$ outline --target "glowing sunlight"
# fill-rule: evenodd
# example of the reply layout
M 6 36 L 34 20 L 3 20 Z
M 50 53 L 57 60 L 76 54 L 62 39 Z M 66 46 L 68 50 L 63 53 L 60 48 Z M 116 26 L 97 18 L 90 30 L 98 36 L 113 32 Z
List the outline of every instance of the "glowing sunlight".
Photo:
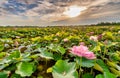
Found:
M 86 10 L 86 7 L 82 7 L 74 5 L 75 6 L 71 6 L 67 8 L 66 7 L 66 11 L 62 13 L 65 15 L 68 15 L 66 16 L 73 18 L 71 17 L 76 17 L 80 15 L 83 10 Z

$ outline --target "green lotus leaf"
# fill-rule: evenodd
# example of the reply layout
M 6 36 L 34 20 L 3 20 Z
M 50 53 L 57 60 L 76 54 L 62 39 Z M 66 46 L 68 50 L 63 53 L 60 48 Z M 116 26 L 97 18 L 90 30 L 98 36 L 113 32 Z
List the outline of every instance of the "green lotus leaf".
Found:
M 4 72 L 0 72 L 0 78 L 8 78 L 7 75 L 8 74 Z
M 58 60 L 54 66 L 53 67 L 53 73 L 52 71 L 53 78 L 78 78 L 78 75 L 76 71 L 75 64 L 74 62 L 69 63 L 66 61 L 62 60 Z
M 43 58 L 48 59 L 53 59 L 53 54 L 50 52 L 45 51 L 43 52 L 42 52 L 39 54 L 38 55 Z
M 4 46 L 2 45 L 0 45 L 0 51 L 3 51 L 4 50 Z
M 76 62 L 83 67 L 85 67 L 89 68 L 94 66 L 95 65 L 95 61 L 94 60 L 90 60 L 85 58 L 76 57 Z
M 21 62 L 16 65 L 17 67 L 17 71 L 16 69 L 15 73 L 21 75 L 23 77 L 27 76 L 31 76 L 34 71 L 34 67 L 33 63 L 25 62 Z
M 98 76 L 97 74 L 95 78 L 103 78 L 105 77 L 101 74 L 98 74 Z

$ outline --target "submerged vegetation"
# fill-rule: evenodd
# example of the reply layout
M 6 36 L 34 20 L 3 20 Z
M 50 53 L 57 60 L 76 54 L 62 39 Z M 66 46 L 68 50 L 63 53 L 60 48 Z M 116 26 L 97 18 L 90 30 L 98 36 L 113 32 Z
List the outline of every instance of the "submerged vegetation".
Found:
M 33 28 L 22 28 L 12 27 L 8 28 L 4 27 L 0 28 L 0 78 L 120 78 L 120 26 L 98 26 L 78 27 L 80 26 L 72 27 L 68 27 L 62 26 L 64 27 L 47 27 L 41 28 L 37 27 Z

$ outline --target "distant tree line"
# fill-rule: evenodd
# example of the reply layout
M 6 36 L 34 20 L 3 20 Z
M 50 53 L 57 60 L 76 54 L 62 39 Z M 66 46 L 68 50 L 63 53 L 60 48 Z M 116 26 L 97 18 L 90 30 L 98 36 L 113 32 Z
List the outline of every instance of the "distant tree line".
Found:
M 120 25 L 120 22 L 100 22 L 100 23 L 88 25 L 66 25 L 67 26 L 109 26 L 113 25 L 116 26 Z M 23 28 L 28 27 L 26 28 L 39 27 L 62 27 L 60 26 L 13 26 L 7 25 L 9 26 L 0 26 L 0 28 L 4 27 L 2 28 L 8 28 L 6 27 L 11 28 L 15 27 L 19 28 Z M 64 25 L 64 26 L 65 26 L 65 25 Z
M 120 25 L 120 22 L 102 22 L 95 25 L 100 26 L 105 26 L 108 25 L 106 26 L 111 25 Z

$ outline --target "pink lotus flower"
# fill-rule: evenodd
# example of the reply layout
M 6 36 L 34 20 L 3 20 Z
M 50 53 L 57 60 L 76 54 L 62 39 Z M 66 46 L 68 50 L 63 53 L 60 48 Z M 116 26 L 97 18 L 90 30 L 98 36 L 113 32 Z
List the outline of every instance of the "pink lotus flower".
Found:
M 65 42 L 67 42 L 70 41 L 66 38 L 62 40 Z
M 85 52 L 88 52 L 88 48 L 85 46 L 81 45 L 79 46 L 73 46 L 72 50 L 71 48 L 72 52 L 71 50 L 72 53 L 81 57 L 83 56 Z
M 57 33 L 56 32 L 56 36 L 59 36 L 61 34 Z
M 88 59 L 95 59 L 96 58 L 93 52 L 85 52 L 83 56 Z
M 95 32 L 90 32 L 90 35 L 93 35 L 94 33 Z
M 93 52 L 90 52 L 86 46 L 82 45 L 78 46 L 73 46 L 72 50 L 71 48 L 71 53 L 78 56 L 87 58 L 88 59 L 95 59 L 96 58 Z
M 94 36 L 90 36 L 90 40 L 97 41 L 98 41 L 98 37 Z
M 78 43 L 81 45 L 85 45 L 85 43 L 83 42 Z
M 104 43 L 106 45 L 108 45 L 108 40 L 105 40 Z
M 90 36 L 94 34 L 94 32 L 90 32 L 86 34 L 86 35 Z
M 102 39 L 103 35 L 101 34 L 99 35 L 98 35 L 97 39 L 100 40 Z

